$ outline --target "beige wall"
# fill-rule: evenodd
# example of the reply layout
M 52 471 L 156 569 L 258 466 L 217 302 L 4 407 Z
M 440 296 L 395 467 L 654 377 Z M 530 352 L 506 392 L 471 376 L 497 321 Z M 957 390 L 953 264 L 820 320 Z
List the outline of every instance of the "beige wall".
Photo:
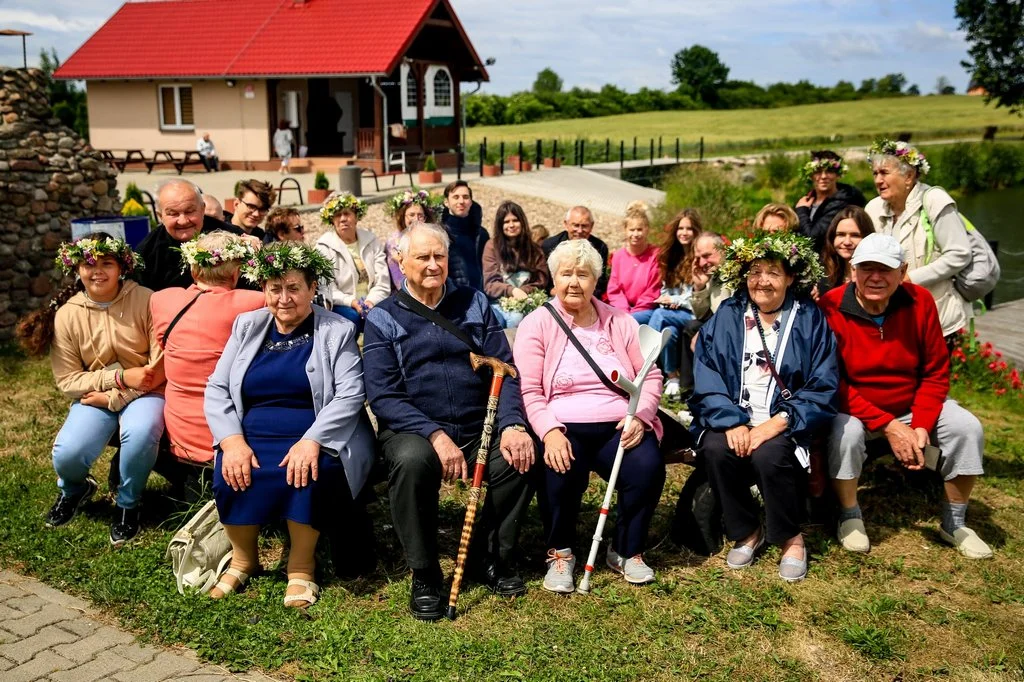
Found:
M 167 79 L 148 81 L 88 81 L 87 87 L 91 145 L 98 149 L 142 149 L 148 156 L 154 149 L 185 150 L 195 149 L 197 138 L 208 131 L 221 159 L 239 162 L 270 160 L 270 126 L 266 82 L 261 80 L 238 80 L 232 89 L 223 80 L 201 81 Z M 195 129 L 191 131 L 161 131 L 159 124 L 158 86 L 177 83 L 192 84 Z M 246 85 L 252 85 L 255 97 L 247 100 L 244 95 Z

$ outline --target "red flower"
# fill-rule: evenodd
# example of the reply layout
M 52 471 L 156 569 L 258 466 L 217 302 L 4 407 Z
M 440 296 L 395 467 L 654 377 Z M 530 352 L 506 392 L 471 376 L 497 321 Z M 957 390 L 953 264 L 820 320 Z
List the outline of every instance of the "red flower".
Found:
M 957 373 L 953 373 L 951 378 L 955 381 L 955 380 L 959 380 L 959 374 Z
M 995 394 L 1000 396 L 1006 393 L 1006 389 L 1004 388 L 999 388 L 995 390 Z
M 1002 358 L 1003 354 L 999 351 L 995 351 L 995 356 L 998 360 L 998 358 Z
M 992 362 L 988 364 L 988 368 L 993 371 L 997 371 L 997 364 L 994 362 Z

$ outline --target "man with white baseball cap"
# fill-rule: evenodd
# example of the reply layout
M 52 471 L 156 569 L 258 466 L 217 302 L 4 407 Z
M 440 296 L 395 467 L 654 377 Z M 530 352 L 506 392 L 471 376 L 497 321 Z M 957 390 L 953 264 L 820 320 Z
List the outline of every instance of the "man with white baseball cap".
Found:
M 853 274 L 851 282 L 828 292 L 819 302 L 837 339 L 841 363 L 840 406 L 829 439 L 829 472 L 840 506 L 838 537 L 845 550 L 865 553 L 871 548 L 857 501 L 858 480 L 867 457 L 866 441 L 885 437 L 897 461 L 909 470 L 932 469 L 943 475 L 946 498 L 939 535 L 968 558 L 991 558 L 992 550 L 965 522 L 968 500 L 977 477 L 983 473 L 983 429 L 977 418 L 948 397 L 950 372 L 949 350 L 944 340 L 935 303 L 927 289 L 903 280 L 907 267 L 903 250 L 896 237 L 876 232 L 862 239 L 851 259 Z

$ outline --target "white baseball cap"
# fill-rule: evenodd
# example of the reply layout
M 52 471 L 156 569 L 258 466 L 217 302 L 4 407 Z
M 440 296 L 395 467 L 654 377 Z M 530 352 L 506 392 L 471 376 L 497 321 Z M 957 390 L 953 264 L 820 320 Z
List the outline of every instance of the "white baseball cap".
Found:
M 893 269 L 899 268 L 905 261 L 904 251 L 897 239 L 890 235 L 879 233 L 872 233 L 863 238 L 855 250 L 850 262 L 854 266 L 867 262 L 876 262 Z

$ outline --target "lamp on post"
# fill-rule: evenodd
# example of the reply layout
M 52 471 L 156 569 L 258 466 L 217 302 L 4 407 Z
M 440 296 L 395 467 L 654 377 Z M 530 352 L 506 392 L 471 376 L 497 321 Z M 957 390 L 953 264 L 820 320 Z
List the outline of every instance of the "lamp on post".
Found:
M 463 155 L 466 148 L 466 124 L 465 101 L 467 96 L 474 94 L 480 90 L 482 86 L 482 80 L 475 80 L 476 86 L 473 91 L 469 92 L 464 96 L 460 96 L 461 119 L 462 135 L 461 137 L 462 141 L 461 148 Z M 492 57 L 488 57 L 485 61 L 485 66 L 491 66 L 496 63 L 496 59 Z M 474 70 L 480 70 L 477 65 Z

